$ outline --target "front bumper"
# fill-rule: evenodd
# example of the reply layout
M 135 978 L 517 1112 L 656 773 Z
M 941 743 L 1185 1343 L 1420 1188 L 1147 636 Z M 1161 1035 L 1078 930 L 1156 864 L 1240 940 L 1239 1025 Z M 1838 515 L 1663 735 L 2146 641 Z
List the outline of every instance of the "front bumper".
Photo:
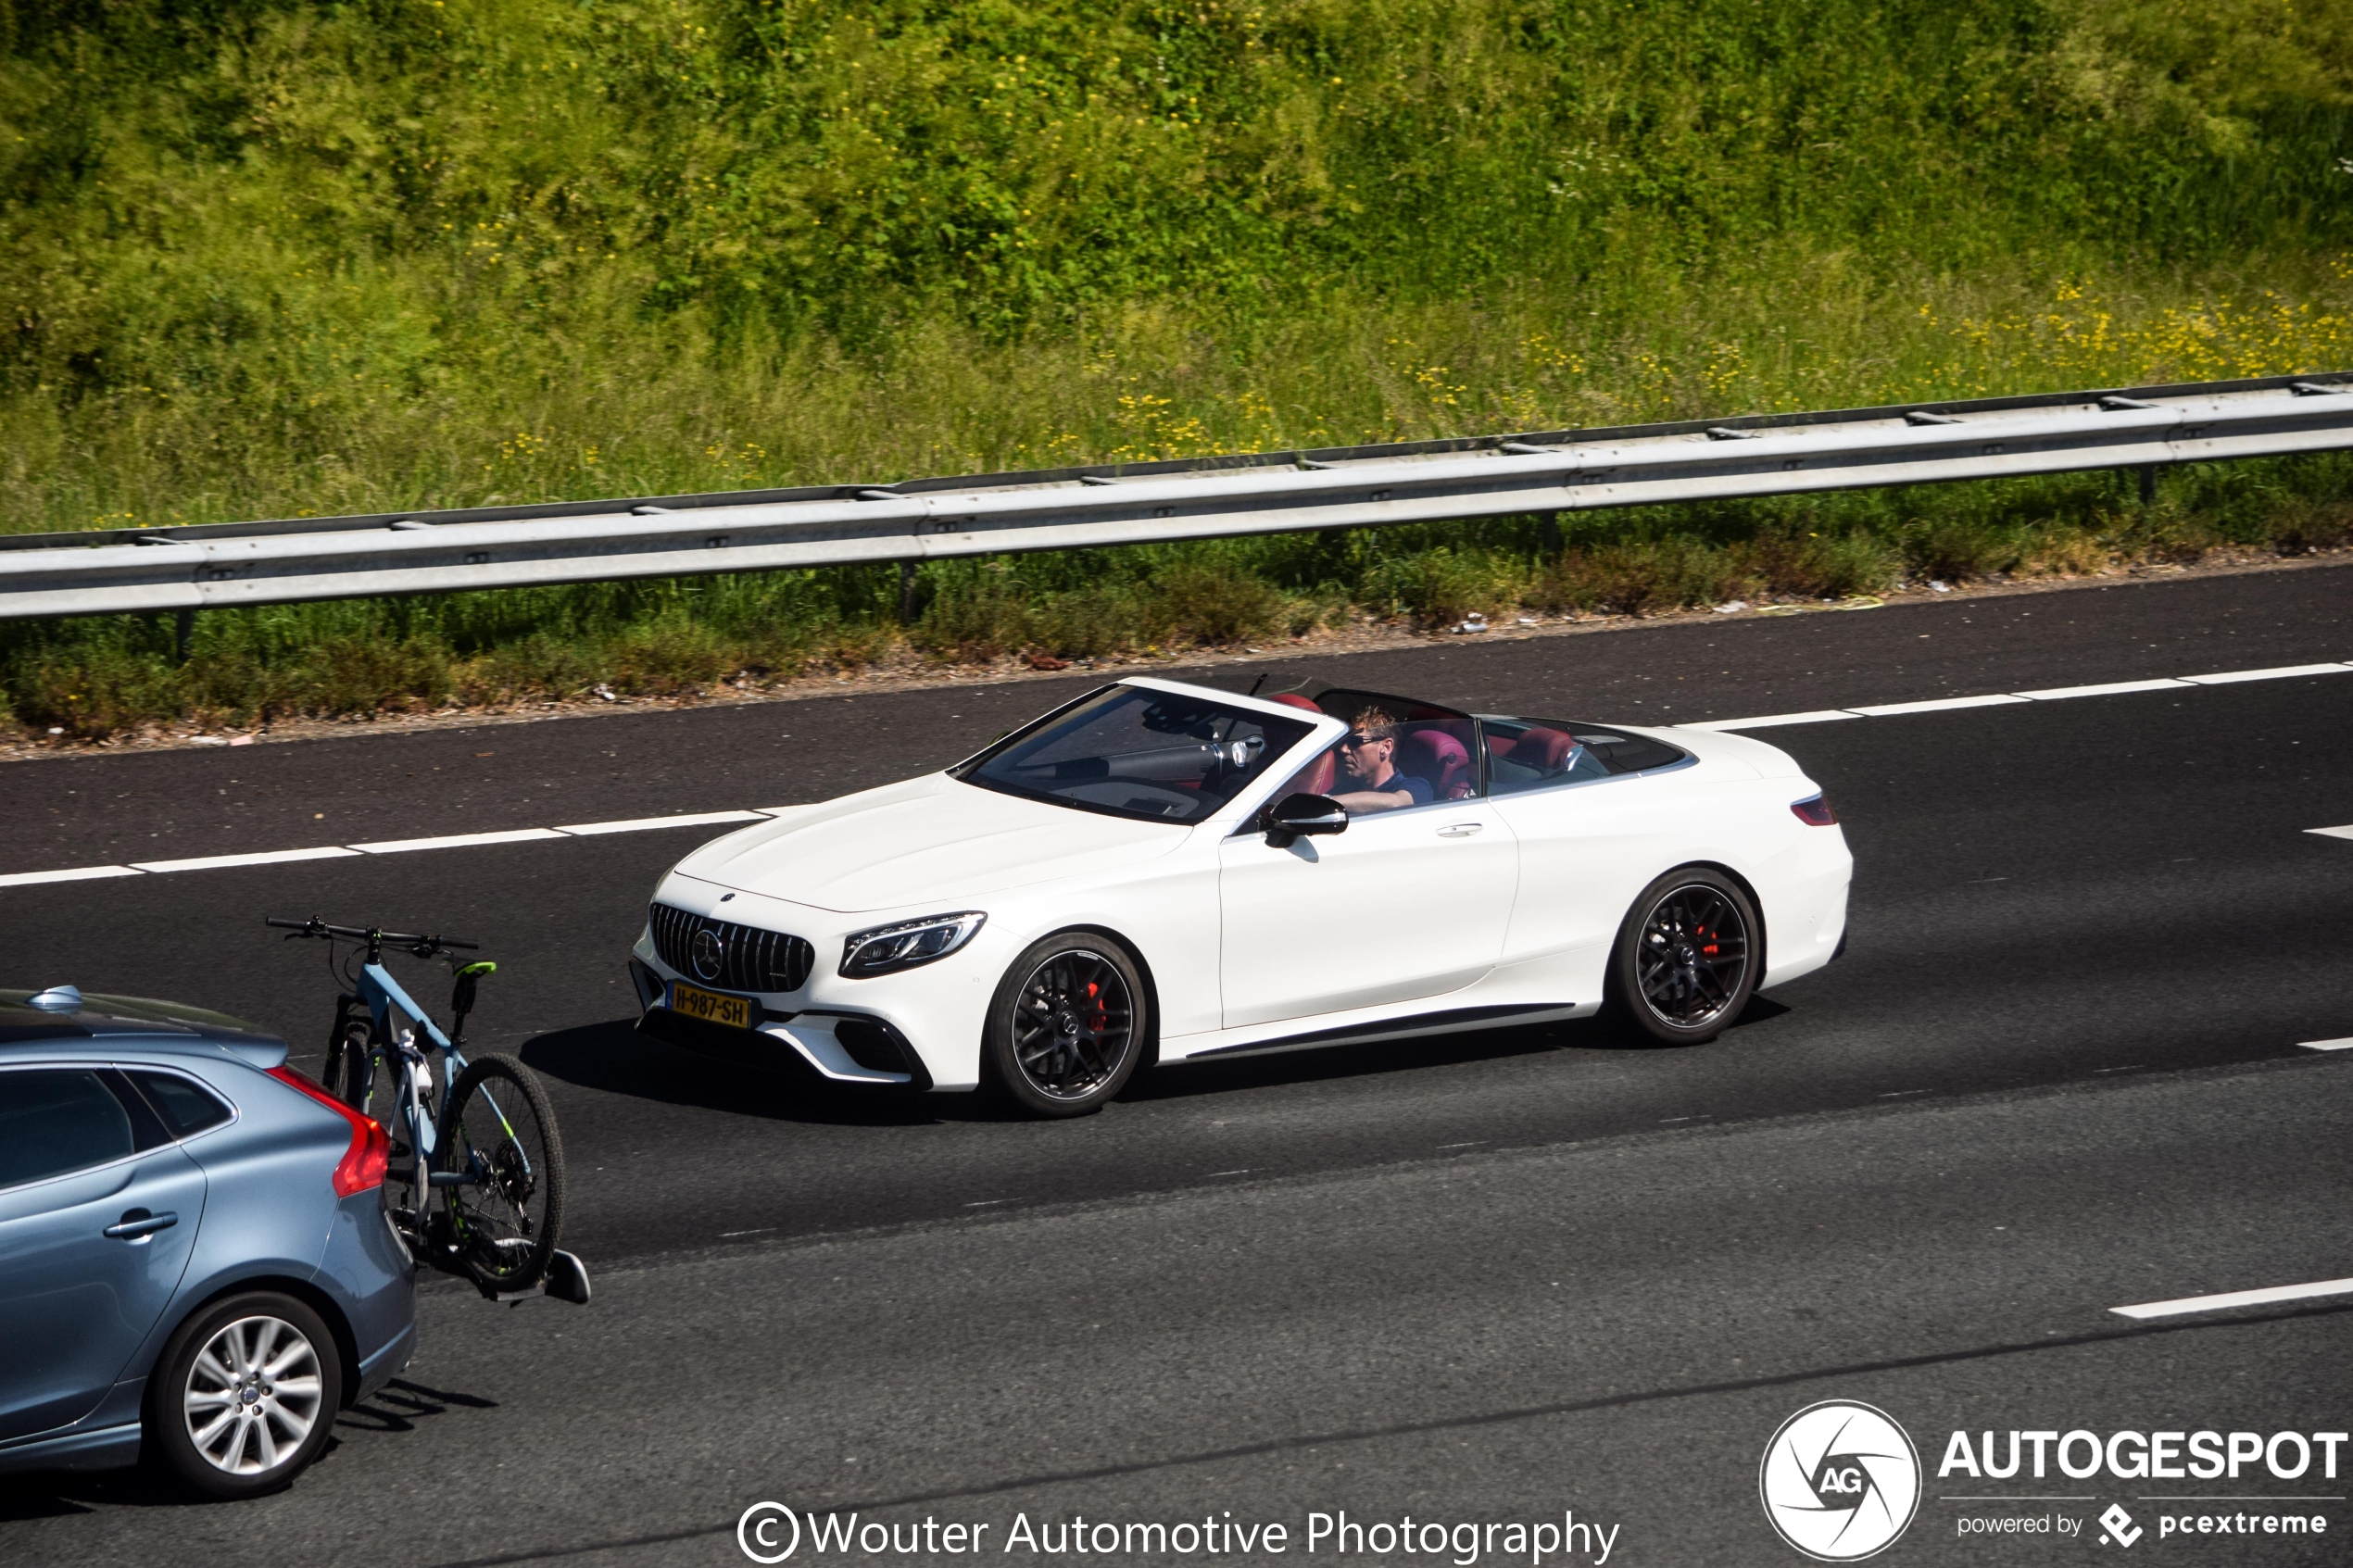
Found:
M 667 1006 L 669 982 L 674 979 L 699 985 L 694 977 L 668 974 L 656 957 L 633 955 L 628 967 L 641 1010 L 638 1031 L 693 1052 L 749 1065 L 804 1070 L 830 1082 L 930 1089 L 935 1082 L 919 1051 L 889 1019 L 874 1013 L 830 1010 L 782 1011 L 756 1000 L 754 1025 L 748 1031 L 698 1020 Z

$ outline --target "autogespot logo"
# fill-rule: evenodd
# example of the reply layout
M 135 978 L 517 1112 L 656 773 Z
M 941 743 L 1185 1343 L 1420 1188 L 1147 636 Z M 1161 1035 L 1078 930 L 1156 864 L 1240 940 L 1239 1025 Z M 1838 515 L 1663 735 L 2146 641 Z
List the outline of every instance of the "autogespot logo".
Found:
M 1786 1420 L 1769 1440 L 1760 1468 L 1760 1496 L 1769 1523 L 1790 1546 L 1817 1561 L 1844 1562 L 1871 1557 L 1896 1540 L 1912 1521 L 1919 1502 L 1921 1468 L 1916 1449 L 1901 1426 L 1877 1408 L 1851 1401 L 1829 1400 L 1807 1407 Z

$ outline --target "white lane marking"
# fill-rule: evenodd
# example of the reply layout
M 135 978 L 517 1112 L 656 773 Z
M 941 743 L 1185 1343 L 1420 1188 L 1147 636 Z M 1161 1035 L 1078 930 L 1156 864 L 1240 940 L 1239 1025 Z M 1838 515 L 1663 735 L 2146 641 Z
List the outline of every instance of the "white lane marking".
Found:
M 1849 717 L 1877 717 L 2032 701 L 2157 690 L 2177 685 L 2208 685 L 2347 672 L 2353 672 L 2353 661 L 2220 672 L 2202 675 L 1988 695 L 1969 698 L 1943 699 L 1685 723 L 1673 727 L 1718 732 L 1831 721 Z
M 302 849 L 238 854 L 131 863 L 138 871 L 161 873 L 350 857 L 359 852 L 345 847 L 319 847 Z
M 2300 1048 L 2327 1052 L 2353 1049 L 2353 1037 L 2326 1040 L 2300 1042 Z
M 721 1238 L 724 1239 L 760 1234 L 773 1233 L 778 1227 L 771 1226 L 769 1227 L 760 1227 L 725 1233 L 721 1233 Z
M 2309 833 L 2348 839 L 2353 839 L 2353 824 L 2341 826 L 2319 828 L 2305 830 Z
M 2026 697 L 2011 694 L 1989 694 L 1980 696 L 1859 707 L 1849 711 L 1864 717 L 1877 717 L 2017 704 L 2028 701 Z
M 2334 1280 L 2219 1294 L 2111 1308 L 2110 1312 L 2139 1320 L 2211 1311 L 2353 1293 L 2353 1277 Z
M 1253 1168 L 1238 1168 L 1239 1169 L 1207 1173 L 1210 1178 L 1245 1173 Z
M 2171 678 L 2153 679 L 2022 691 L 2012 695 L 2036 701 L 2057 700 L 2133 693 L 2171 688 L 2190 684 L 2185 681 Z
M 724 822 L 762 820 L 766 813 L 748 810 L 724 811 L 559 825 L 553 831 L 560 834 L 589 836 Z
M 23 885 L 145 874 L 132 867 L 109 865 L 0 875 L 0 886 Z
M 563 838 L 569 835 L 550 828 L 534 828 L 512 831 L 353 844 L 351 849 L 371 854 L 382 854 Z
M 1819 722 L 1853 719 L 1864 716 L 1857 712 L 1843 710 L 1813 710 L 1748 718 L 1690 722 L 1674 727 L 1694 730 L 1720 732 L 1750 728 Z
M 2353 672 L 2353 664 L 2323 663 L 2186 676 L 2181 678 L 2190 684 L 2205 685 Z

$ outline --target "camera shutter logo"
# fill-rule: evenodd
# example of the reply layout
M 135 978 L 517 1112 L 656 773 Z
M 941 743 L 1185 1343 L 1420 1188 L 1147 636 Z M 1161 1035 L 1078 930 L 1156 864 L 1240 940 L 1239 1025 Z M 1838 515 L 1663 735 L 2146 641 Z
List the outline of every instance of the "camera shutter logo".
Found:
M 724 963 L 724 944 L 716 934 L 707 928 L 696 932 L 690 946 L 692 964 L 697 974 L 704 980 L 716 980 L 722 972 Z
M 1914 1518 L 1920 1498 L 1921 1466 L 1916 1448 L 1900 1425 L 1877 1408 L 1851 1401 L 1827 1400 L 1806 1408 L 1785 1421 L 1768 1444 L 1759 1472 L 1760 1497 L 1769 1523 L 1791 1547 L 1818 1562 L 1844 1562 L 1869 1558 L 1898 1539 Z

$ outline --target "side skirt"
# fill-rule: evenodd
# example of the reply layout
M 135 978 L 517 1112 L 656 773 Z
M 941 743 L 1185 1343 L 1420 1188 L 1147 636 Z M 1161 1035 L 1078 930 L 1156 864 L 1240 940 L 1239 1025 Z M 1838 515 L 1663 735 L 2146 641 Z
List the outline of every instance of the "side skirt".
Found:
M 1538 1003 L 1453 1009 L 1211 1048 L 1166 1063 L 1172 1066 L 1249 1054 L 1268 1054 L 1348 1043 L 1365 1043 L 1463 1032 L 1475 1029 L 1567 1020 L 1591 1010 L 1586 1005 L 1571 1003 Z

